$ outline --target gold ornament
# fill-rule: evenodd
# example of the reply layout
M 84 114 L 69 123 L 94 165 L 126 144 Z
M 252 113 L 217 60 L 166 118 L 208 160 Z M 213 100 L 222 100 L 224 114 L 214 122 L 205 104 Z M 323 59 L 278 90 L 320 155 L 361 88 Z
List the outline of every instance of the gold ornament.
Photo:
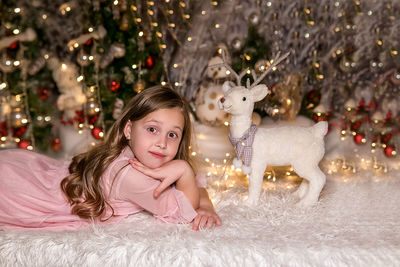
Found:
M 129 17 L 127 13 L 124 13 L 122 17 L 121 18 L 120 25 L 119 29 L 122 31 L 127 31 L 129 28 Z
M 134 85 L 133 88 L 136 93 L 140 93 L 141 91 L 145 89 L 146 84 L 144 80 L 143 79 L 139 79 Z
M 100 107 L 98 103 L 95 99 L 96 98 L 89 98 L 86 104 L 87 109 L 87 113 L 89 116 L 93 116 L 98 114 L 100 111 Z
M 25 126 L 28 122 L 26 115 L 27 114 L 24 114 L 22 109 L 20 108 L 14 108 L 10 115 L 11 121 L 11 126 L 14 128 Z
M 278 83 L 275 87 L 272 88 L 272 92 L 271 96 L 268 100 L 272 102 L 276 102 L 280 103 L 279 112 L 275 113 L 279 116 L 279 118 L 291 121 L 295 119 L 300 109 L 302 99 L 303 91 L 303 74 L 298 74 L 292 73 L 285 76 L 282 82 Z

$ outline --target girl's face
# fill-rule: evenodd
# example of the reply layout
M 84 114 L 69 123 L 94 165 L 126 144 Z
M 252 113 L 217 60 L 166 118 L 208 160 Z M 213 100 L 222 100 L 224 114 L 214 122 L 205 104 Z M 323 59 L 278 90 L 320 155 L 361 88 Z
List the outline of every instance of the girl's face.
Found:
M 124 128 L 124 133 L 135 156 L 141 163 L 150 168 L 157 168 L 165 163 L 174 159 L 177 153 L 182 137 L 184 126 L 184 117 L 180 108 L 169 108 L 167 109 L 160 109 L 150 113 L 142 119 L 134 122 L 128 121 Z

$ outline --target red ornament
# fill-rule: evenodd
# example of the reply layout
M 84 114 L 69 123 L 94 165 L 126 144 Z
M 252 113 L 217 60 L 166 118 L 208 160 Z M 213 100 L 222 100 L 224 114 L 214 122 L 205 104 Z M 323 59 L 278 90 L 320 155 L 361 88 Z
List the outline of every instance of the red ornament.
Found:
M 59 150 L 61 147 L 61 142 L 59 138 L 55 138 L 51 140 L 51 146 L 54 151 L 59 151 Z
M 364 134 L 362 133 L 357 133 L 354 137 L 354 141 L 357 145 L 361 145 L 366 143 L 366 139 Z
M 7 136 L 8 133 L 7 128 L 7 124 L 5 120 L 4 122 L 0 122 L 0 137 L 5 136 Z
M 102 139 L 104 135 L 103 131 L 101 127 L 94 127 L 91 132 L 94 138 L 97 139 Z
M 120 82 L 116 81 L 111 81 L 109 84 L 109 90 L 113 92 L 119 91 L 118 90 L 120 87 Z
M 18 147 L 23 149 L 27 149 L 30 145 L 31 147 L 31 142 L 27 140 L 20 140 L 20 142 L 18 142 Z
M 85 43 L 86 46 L 91 46 L 93 43 L 93 38 L 89 38 Z
M 47 100 L 50 95 L 50 93 L 47 89 L 43 88 L 38 88 L 37 93 L 40 99 L 44 101 Z
M 13 50 L 17 49 L 19 46 L 19 41 L 16 41 L 12 43 L 8 48 L 8 49 Z
M 154 62 L 155 60 L 154 56 L 149 56 L 146 60 L 145 66 L 148 68 L 152 68 L 154 66 Z
M 390 158 L 391 157 L 392 157 L 396 156 L 397 152 L 396 151 L 395 146 L 391 145 L 387 145 L 384 149 L 384 152 L 386 156 Z

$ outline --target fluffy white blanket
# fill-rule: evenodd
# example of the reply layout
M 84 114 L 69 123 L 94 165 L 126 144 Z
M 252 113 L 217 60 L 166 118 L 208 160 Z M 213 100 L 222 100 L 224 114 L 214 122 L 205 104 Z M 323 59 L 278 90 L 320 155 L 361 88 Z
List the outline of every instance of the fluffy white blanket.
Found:
M 0 266 L 244 266 L 400 266 L 400 174 L 393 171 L 390 176 L 377 178 L 367 175 L 360 175 L 344 179 L 338 176 L 330 176 L 319 203 L 312 208 L 298 209 L 294 207 L 295 200 L 288 194 L 294 189 L 266 189 L 262 196 L 260 206 L 252 208 L 243 205 L 241 201 L 247 194 L 247 189 L 242 183 L 230 188 L 210 186 L 210 192 L 214 199 L 217 209 L 223 220 L 223 226 L 212 230 L 192 231 L 190 225 L 176 225 L 159 223 L 151 216 L 144 213 L 132 216 L 121 223 L 94 229 L 88 228 L 73 232 L 56 233 L 52 232 L 23 232 L 23 233 L 0 231 Z

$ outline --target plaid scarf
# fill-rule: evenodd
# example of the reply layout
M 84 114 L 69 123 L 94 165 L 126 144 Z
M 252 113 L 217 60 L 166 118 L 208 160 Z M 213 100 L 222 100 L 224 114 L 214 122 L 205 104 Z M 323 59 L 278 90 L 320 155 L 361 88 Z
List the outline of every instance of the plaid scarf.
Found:
M 246 166 L 250 166 L 251 162 L 252 154 L 252 146 L 254 139 L 255 134 L 257 130 L 257 126 L 256 125 L 252 123 L 250 127 L 241 138 L 233 138 L 229 132 L 228 136 L 230 141 L 234 148 L 236 153 L 237 159 L 243 159 L 245 167 Z

